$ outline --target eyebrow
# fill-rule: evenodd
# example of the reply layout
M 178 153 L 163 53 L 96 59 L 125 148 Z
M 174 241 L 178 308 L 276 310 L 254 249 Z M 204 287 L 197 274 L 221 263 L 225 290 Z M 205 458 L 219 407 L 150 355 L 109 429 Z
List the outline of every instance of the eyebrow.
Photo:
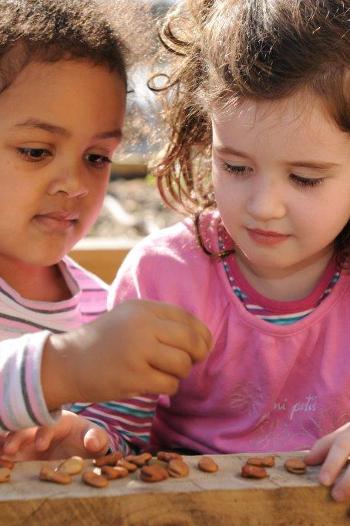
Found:
M 324 171 L 333 169 L 338 168 L 341 164 L 329 162 L 313 161 L 300 160 L 302 161 L 295 160 L 297 161 L 284 161 L 283 164 L 289 165 L 302 168 L 307 168 L 321 170 L 325 170 Z M 251 158 L 248 153 L 224 146 L 219 146 L 215 148 L 219 153 L 229 155 L 235 155 L 244 158 Z
M 52 134 L 59 135 L 63 137 L 70 137 L 71 133 L 64 128 L 47 122 L 35 119 L 30 118 L 23 122 L 17 123 L 14 128 L 23 128 L 38 129 L 46 131 Z M 108 131 L 102 132 L 93 137 L 96 139 L 106 139 L 115 138 L 119 140 L 122 138 L 122 133 L 121 129 L 116 129 Z

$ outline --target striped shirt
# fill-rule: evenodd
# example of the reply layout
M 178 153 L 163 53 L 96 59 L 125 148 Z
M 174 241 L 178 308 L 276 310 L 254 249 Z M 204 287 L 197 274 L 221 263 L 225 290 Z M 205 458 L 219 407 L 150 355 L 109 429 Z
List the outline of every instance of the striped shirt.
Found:
M 235 255 L 232 254 L 222 260 L 225 273 L 233 293 L 237 296 L 249 312 L 266 321 L 278 325 L 290 325 L 304 318 L 314 311 L 317 307 L 331 292 L 333 288 L 340 278 L 340 273 L 337 269 L 334 259 L 331 259 L 321 278 L 314 289 L 305 299 L 293 301 L 277 301 L 264 297 L 255 290 L 244 277 L 236 261 Z M 218 244 L 220 252 L 225 249 L 225 231 L 219 225 L 218 230 Z
M 61 412 L 50 413 L 46 406 L 42 391 L 40 374 L 42 353 L 47 336 L 51 333 L 61 333 L 75 328 L 94 319 L 106 310 L 107 286 L 98 278 L 83 269 L 72 260 L 67 257 L 58 265 L 71 293 L 71 298 L 58 302 L 32 301 L 22 297 L 0 277 L 0 431 L 16 430 L 37 425 L 52 425 Z

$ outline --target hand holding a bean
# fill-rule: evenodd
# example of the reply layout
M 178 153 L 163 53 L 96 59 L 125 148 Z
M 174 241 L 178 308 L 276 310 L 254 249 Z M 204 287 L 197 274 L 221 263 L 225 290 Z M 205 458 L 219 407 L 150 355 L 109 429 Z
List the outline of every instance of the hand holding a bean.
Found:
M 336 480 L 343 468 L 347 465 L 347 461 L 350 454 L 350 422 L 335 431 L 323 437 L 317 441 L 304 459 L 307 464 L 314 465 L 323 463 L 319 478 L 321 483 L 326 486 L 334 485 L 331 493 L 333 498 L 338 501 L 343 501 L 350 496 L 350 468 L 348 467 L 340 477 Z
M 16 460 L 51 460 L 64 458 L 75 455 L 83 457 L 92 457 L 103 455 L 108 448 L 109 442 L 109 438 L 105 430 L 101 428 L 84 418 L 78 415 L 68 411 L 63 411 L 62 415 L 55 425 L 48 427 L 34 427 L 8 433 L 2 444 L 1 453 L 7 456 L 12 457 Z
M 54 409 L 65 403 L 76 402 L 96 402 L 126 398 L 137 395 L 150 394 L 174 394 L 178 387 L 180 379 L 187 377 L 193 365 L 205 359 L 211 346 L 211 336 L 204 324 L 190 314 L 175 306 L 157 302 L 138 300 L 133 300 L 121 304 L 91 323 L 69 333 L 50 335 L 44 351 L 42 365 L 42 380 L 44 395 L 49 409 Z

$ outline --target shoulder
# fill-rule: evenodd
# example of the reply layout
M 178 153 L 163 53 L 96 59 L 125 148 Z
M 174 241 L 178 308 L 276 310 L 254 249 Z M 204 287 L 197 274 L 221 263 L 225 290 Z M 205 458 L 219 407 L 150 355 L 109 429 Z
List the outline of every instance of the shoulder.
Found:
M 187 272 L 194 267 L 205 267 L 210 263 L 210 259 L 203 251 L 200 247 L 196 237 L 195 228 L 192 219 L 187 219 L 169 227 L 148 236 L 134 247 L 127 256 L 121 268 L 122 273 L 126 268 L 134 268 L 135 266 L 140 270 L 146 268 L 149 273 L 169 270 L 169 269 L 186 267 Z
M 176 304 L 195 314 L 204 321 L 209 320 L 213 323 L 215 318 L 220 317 L 227 299 L 218 269 L 219 263 L 216 259 L 209 257 L 201 248 L 196 237 L 193 221 L 185 220 L 149 236 L 139 243 L 128 255 L 121 266 L 111 289 L 109 306 L 127 299 L 139 298 L 153 300 Z

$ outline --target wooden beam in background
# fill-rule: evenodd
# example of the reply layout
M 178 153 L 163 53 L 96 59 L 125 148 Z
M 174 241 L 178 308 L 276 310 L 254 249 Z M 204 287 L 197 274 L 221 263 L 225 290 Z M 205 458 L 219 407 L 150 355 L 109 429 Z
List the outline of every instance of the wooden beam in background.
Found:
M 85 268 L 98 276 L 107 283 L 110 284 L 114 278 L 119 267 L 129 251 L 135 243 L 125 240 L 120 240 L 93 238 L 85 238 L 75 247 L 69 255 L 78 263 Z

